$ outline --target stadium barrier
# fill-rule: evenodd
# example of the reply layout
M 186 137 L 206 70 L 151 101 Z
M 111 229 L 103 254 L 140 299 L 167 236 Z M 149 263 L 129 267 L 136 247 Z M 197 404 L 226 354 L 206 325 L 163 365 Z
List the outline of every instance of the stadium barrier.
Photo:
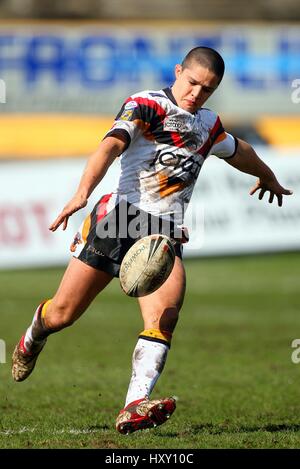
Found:
M 300 250 L 300 157 L 295 154 L 278 153 L 274 150 L 257 148 L 258 152 L 271 167 L 277 175 L 282 185 L 294 191 L 294 195 L 284 198 L 283 207 L 268 203 L 268 195 L 261 202 L 256 195 L 249 197 L 249 191 L 255 182 L 255 178 L 241 173 L 215 157 L 210 157 L 203 167 L 195 187 L 191 203 L 187 211 L 185 224 L 190 228 L 190 242 L 185 245 L 185 256 L 206 256 L 290 250 Z M 71 255 L 69 247 L 82 221 L 102 194 L 111 192 L 116 182 L 120 168 L 117 161 L 110 169 L 102 182 L 91 197 L 88 206 L 71 217 L 67 231 L 58 230 L 55 234 L 49 231 L 49 226 L 75 191 L 85 164 L 84 159 L 39 161 L 9 161 L 1 163 L 0 180 L 0 268 L 61 265 L 66 263 Z

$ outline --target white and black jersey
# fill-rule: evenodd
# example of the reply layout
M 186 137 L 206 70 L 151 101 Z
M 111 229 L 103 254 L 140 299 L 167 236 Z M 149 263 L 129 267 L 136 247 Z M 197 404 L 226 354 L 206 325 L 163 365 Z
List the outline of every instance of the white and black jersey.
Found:
M 113 125 L 105 137 L 120 134 L 127 140 L 127 147 L 121 156 L 121 174 L 116 188 L 113 192 L 107 207 L 108 211 L 115 206 L 121 196 L 125 196 L 128 202 L 137 206 L 149 213 L 165 218 L 170 217 L 179 224 L 183 222 L 182 218 L 185 209 L 190 200 L 195 183 L 201 168 L 206 158 L 212 153 L 221 158 L 230 158 L 235 154 L 237 143 L 233 136 L 225 132 L 219 117 L 209 109 L 202 108 L 193 114 L 178 107 L 170 87 L 159 91 L 145 91 L 134 94 L 126 100 L 117 116 Z
M 174 242 L 175 252 L 178 257 L 182 257 L 182 244 L 188 240 L 188 231 L 182 227 L 184 214 L 191 197 L 194 186 L 203 163 L 211 153 L 221 158 L 229 158 L 236 153 L 237 140 L 225 131 L 218 116 L 214 112 L 203 108 L 192 114 L 178 107 L 172 93 L 171 88 L 158 91 L 145 91 L 130 96 L 123 105 L 112 127 L 104 138 L 119 135 L 127 142 L 126 150 L 121 154 L 121 174 L 116 188 L 109 194 L 105 194 L 95 206 L 92 212 L 84 221 L 75 236 L 71 249 L 75 256 L 92 267 L 102 270 L 114 276 L 118 276 L 121 262 L 126 252 L 139 237 L 154 233 L 167 234 Z M 131 233 L 131 218 L 134 227 L 138 227 L 137 232 Z

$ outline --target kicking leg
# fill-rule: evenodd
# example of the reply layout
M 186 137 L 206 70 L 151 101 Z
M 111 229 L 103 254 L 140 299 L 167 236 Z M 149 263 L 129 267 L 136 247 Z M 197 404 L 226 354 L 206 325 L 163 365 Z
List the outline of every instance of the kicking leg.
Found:
M 13 363 L 12 372 L 13 378 L 17 381 L 22 381 L 28 377 L 34 368 L 37 358 L 44 345 L 49 335 L 71 325 L 77 319 L 78 319 L 101 290 L 103 290 L 113 277 L 105 272 L 95 269 L 89 266 L 76 258 L 72 258 L 66 270 L 60 285 L 53 299 L 41 303 L 37 309 L 32 322 L 25 334 L 17 345 L 13 354 Z
M 144 322 L 144 329 L 141 333 L 134 351 L 132 361 L 132 374 L 126 399 L 125 407 L 118 416 L 116 429 L 122 433 L 129 433 L 139 429 L 152 427 L 164 423 L 174 410 L 176 405 L 174 399 L 170 398 L 150 401 L 149 397 L 164 367 L 171 342 L 172 334 L 176 325 L 180 309 L 184 300 L 185 288 L 185 273 L 182 261 L 177 256 L 174 267 L 170 276 L 160 289 L 148 296 L 139 298 L 139 302 Z

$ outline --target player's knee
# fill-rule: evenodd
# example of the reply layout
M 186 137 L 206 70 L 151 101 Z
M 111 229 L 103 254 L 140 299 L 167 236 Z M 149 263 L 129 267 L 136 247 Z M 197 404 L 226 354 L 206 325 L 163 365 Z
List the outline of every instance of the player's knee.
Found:
M 58 331 L 67 327 L 71 326 L 74 322 L 74 311 L 71 304 L 65 303 L 55 303 L 51 305 L 51 309 L 46 315 L 44 319 L 45 324 L 48 328 L 53 330 Z

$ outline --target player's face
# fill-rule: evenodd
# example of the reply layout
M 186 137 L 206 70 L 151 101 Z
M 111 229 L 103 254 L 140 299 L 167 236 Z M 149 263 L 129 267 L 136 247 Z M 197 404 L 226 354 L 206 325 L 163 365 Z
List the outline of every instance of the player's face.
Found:
M 178 106 L 187 111 L 193 113 L 203 106 L 203 105 L 219 85 L 219 79 L 215 73 L 200 65 L 192 62 L 190 66 L 183 69 L 181 65 L 177 64 L 175 68 L 175 72 L 176 80 L 172 88 L 173 94 L 177 102 Z

